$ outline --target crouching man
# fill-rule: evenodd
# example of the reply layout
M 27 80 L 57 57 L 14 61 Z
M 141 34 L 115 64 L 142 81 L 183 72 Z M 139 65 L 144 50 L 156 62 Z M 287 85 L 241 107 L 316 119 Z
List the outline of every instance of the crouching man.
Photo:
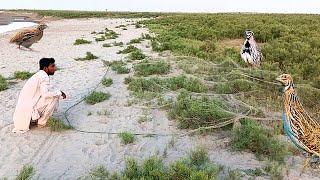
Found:
M 19 97 L 15 111 L 13 115 L 14 127 L 13 132 L 18 132 L 23 133 L 29 130 L 30 122 L 36 123 L 38 127 L 44 127 L 49 119 L 57 108 L 60 97 L 66 98 L 66 94 L 61 91 L 52 91 L 49 76 L 54 75 L 56 70 L 55 61 L 53 58 L 42 58 L 39 62 L 40 70 L 29 79 L 23 87 L 19 95 Z

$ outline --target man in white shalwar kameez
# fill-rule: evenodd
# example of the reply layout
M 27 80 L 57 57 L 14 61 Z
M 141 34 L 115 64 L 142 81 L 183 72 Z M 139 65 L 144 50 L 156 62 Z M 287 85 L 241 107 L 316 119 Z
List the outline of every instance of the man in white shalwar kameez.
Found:
M 23 133 L 28 131 L 31 122 L 36 123 L 38 127 L 44 127 L 49 119 L 57 108 L 60 97 L 66 98 L 66 94 L 61 91 L 52 91 L 49 76 L 54 74 L 56 70 L 55 61 L 53 58 L 42 58 L 39 62 L 40 70 L 29 79 L 28 79 L 26 83 L 20 92 L 19 97 L 14 114 L 13 115 L 14 127 L 13 132 Z

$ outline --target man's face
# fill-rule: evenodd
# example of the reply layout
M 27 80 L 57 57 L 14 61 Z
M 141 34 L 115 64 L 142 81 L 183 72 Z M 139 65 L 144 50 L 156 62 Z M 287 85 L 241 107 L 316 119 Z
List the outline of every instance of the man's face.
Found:
M 55 71 L 56 71 L 56 67 L 54 63 L 51 64 L 47 67 L 44 68 L 44 71 L 49 75 L 54 75 Z

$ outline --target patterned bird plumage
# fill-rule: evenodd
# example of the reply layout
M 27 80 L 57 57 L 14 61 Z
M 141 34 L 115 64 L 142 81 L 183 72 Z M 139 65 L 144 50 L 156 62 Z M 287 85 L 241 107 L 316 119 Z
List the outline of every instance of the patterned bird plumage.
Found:
M 10 43 L 14 43 L 20 46 L 23 46 L 27 48 L 30 48 L 32 44 L 38 42 L 43 36 L 43 32 L 46 27 L 47 29 L 47 25 L 42 23 L 40 23 L 36 28 L 32 29 L 26 29 L 18 32 L 10 39 Z
M 286 134 L 290 139 L 296 146 L 312 155 L 316 155 L 316 156 L 320 157 L 320 126 L 318 122 L 312 119 L 304 109 L 296 93 L 294 86 L 292 77 L 288 74 L 283 74 L 276 79 L 284 86 L 284 92 L 283 96 L 284 100 L 284 107 L 283 118 L 282 116 L 284 130 Z
M 245 62 L 251 66 L 256 67 L 260 67 L 260 65 L 262 58 L 262 54 L 260 48 L 254 39 L 253 35 L 255 34 L 250 30 L 246 30 L 245 33 L 245 37 L 246 39 L 241 49 L 240 56 L 241 54 L 241 57 Z

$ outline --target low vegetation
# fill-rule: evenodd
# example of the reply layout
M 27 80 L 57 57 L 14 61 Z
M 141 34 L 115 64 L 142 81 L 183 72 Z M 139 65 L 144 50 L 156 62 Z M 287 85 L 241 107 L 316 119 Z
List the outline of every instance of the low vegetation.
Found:
M 122 50 L 118 51 L 117 54 L 127 54 L 132 52 L 135 51 L 139 50 L 139 49 L 132 45 L 127 46 L 124 50 Z
M 107 39 L 114 39 L 118 38 L 119 34 L 118 35 L 115 31 L 111 30 L 107 29 L 109 28 L 105 28 L 104 38 Z
M 246 80 L 242 79 L 236 79 L 230 81 L 217 83 L 215 87 L 214 88 L 215 92 L 225 94 L 232 94 L 236 93 L 245 92 L 251 91 L 257 89 L 255 84 L 251 81 Z
M 130 72 L 130 70 L 125 66 L 126 64 L 124 62 L 120 61 L 114 61 L 110 63 L 107 65 L 111 66 L 111 68 L 112 70 L 117 72 L 117 74 L 126 74 Z
M 114 28 L 123 28 L 127 26 L 125 25 L 119 25 Z
M 101 46 L 106 47 L 111 47 L 113 46 L 109 43 L 105 43 Z
M 141 28 L 142 27 L 141 24 L 137 23 L 135 24 L 135 28 Z
M 171 50 L 174 54 L 195 56 L 201 58 L 217 62 L 224 61 L 230 57 L 226 50 L 235 48 L 236 52 L 235 56 L 232 55 L 233 60 L 240 61 L 239 53 L 239 49 L 244 39 L 243 34 L 245 29 L 250 29 L 254 32 L 255 38 L 261 45 L 262 51 L 264 58 L 262 69 L 291 73 L 297 83 L 306 83 L 315 86 L 319 80 L 320 73 L 319 69 L 320 65 L 318 58 L 320 50 L 319 37 L 318 29 L 320 28 L 320 21 L 317 15 L 307 15 L 254 14 L 186 14 L 182 15 L 176 15 L 142 21 L 141 23 L 146 25 L 152 32 L 157 34 L 157 37 L 153 38 L 152 43 L 153 50 L 160 51 Z M 230 39 L 236 43 L 228 43 Z
M 106 40 L 105 36 L 99 36 L 101 37 L 97 37 L 96 36 L 95 41 L 99 42 L 100 41 L 105 41 Z
M 141 38 L 138 38 L 130 40 L 130 42 L 126 44 L 136 44 L 140 43 L 142 43 L 140 42 L 144 40 Z
M 134 78 L 130 80 L 129 84 L 128 89 L 135 92 L 147 92 L 145 91 L 154 92 L 161 92 L 166 89 L 174 91 L 177 90 L 182 89 L 186 89 L 187 91 L 194 92 L 207 92 L 208 88 L 201 82 L 197 79 L 192 78 L 188 78 L 185 76 L 177 76 L 175 77 L 159 79 L 161 78 L 152 78 L 148 79 L 142 78 Z
M 70 11 L 64 10 L 27 10 L 23 9 L 25 10 L 11 10 L 17 12 L 23 11 L 24 12 L 29 12 L 38 14 L 40 17 L 49 16 L 58 17 L 67 19 L 82 18 L 152 18 L 157 17 L 163 15 L 163 13 L 143 12 L 122 12 L 102 11 L 82 11 L 68 10 Z
M 125 44 L 122 42 L 114 42 L 113 45 L 116 46 L 121 46 L 121 47 Z
M 210 98 L 204 97 L 198 98 L 192 97 L 187 91 L 182 91 L 179 95 L 175 104 L 171 108 L 169 112 L 170 117 L 174 119 L 178 120 L 180 128 L 191 128 L 193 129 L 217 124 L 226 120 L 226 119 L 230 119 L 235 116 L 226 110 L 227 106 L 220 100 L 216 98 Z
M 283 172 L 284 168 L 283 164 L 280 163 L 275 161 L 269 161 L 264 169 L 270 176 L 270 179 L 273 180 L 282 180 L 284 177 Z
M 134 66 L 135 74 L 135 75 L 142 76 L 146 76 L 156 74 L 168 74 L 170 70 L 170 64 L 167 63 L 163 61 L 159 61 L 152 63 L 151 62 L 146 60 Z
M 77 58 L 74 60 L 79 61 L 84 61 L 98 59 L 98 57 L 94 55 L 90 52 L 86 52 L 86 56 L 82 58 Z
M 147 34 L 142 33 L 141 36 L 142 40 L 143 39 L 151 40 L 152 39 L 151 35 L 146 33 Z
M 35 170 L 33 166 L 29 165 L 24 165 L 20 172 L 19 173 L 16 178 L 16 180 L 31 180 L 34 174 L 35 174 Z
M 154 156 L 144 160 L 140 165 L 136 160 L 131 158 L 126 161 L 125 167 L 123 171 L 119 173 L 115 173 L 111 174 L 106 168 L 99 166 L 90 173 L 91 177 L 94 173 L 94 179 L 162 179 L 189 179 L 193 180 L 202 179 L 218 179 L 220 173 L 223 169 L 222 167 L 209 162 L 208 155 L 206 151 L 200 150 L 195 150 L 195 152 L 191 152 L 191 157 L 185 158 L 172 163 L 170 165 L 166 166 L 164 162 L 159 158 Z
M 48 120 L 47 125 L 50 129 L 51 131 L 55 131 L 60 132 L 66 130 L 73 129 L 73 127 L 64 123 L 63 121 L 52 117 Z
M 102 84 L 107 87 L 109 87 L 113 84 L 113 80 L 110 78 L 103 78 L 102 80 Z
M 93 41 L 89 41 L 84 39 L 76 39 L 76 42 L 75 40 L 74 45 L 88 44 L 91 44 L 92 42 Z
M 94 105 L 94 104 L 102 102 L 110 98 L 111 96 L 112 95 L 108 93 L 93 91 L 95 92 L 90 93 L 85 99 L 85 101 L 87 104 Z
M 234 149 L 239 151 L 248 150 L 254 153 L 257 157 L 262 158 L 266 158 L 273 161 L 277 161 L 283 163 L 286 156 L 288 156 L 290 152 L 289 153 L 288 145 L 280 140 L 274 135 L 273 131 L 268 129 L 264 128 L 255 121 L 248 119 L 244 119 L 246 120 L 241 121 L 241 126 L 233 130 L 231 145 Z
M 124 131 L 126 132 L 122 132 L 118 135 L 121 140 L 122 143 L 126 145 L 127 144 L 133 143 L 135 139 L 134 135 L 132 133 L 128 132 Z
M 129 58 L 129 59 L 134 60 L 142 60 L 146 58 L 146 55 L 144 54 L 143 53 L 140 49 L 136 50 L 135 50 L 130 53 Z
M 24 71 L 17 71 L 15 72 L 14 73 L 14 78 L 17 79 L 25 80 L 30 78 L 34 73 L 32 73 Z
M 8 84 L 6 79 L 1 75 L 0 76 L 0 91 L 6 90 L 8 88 Z

